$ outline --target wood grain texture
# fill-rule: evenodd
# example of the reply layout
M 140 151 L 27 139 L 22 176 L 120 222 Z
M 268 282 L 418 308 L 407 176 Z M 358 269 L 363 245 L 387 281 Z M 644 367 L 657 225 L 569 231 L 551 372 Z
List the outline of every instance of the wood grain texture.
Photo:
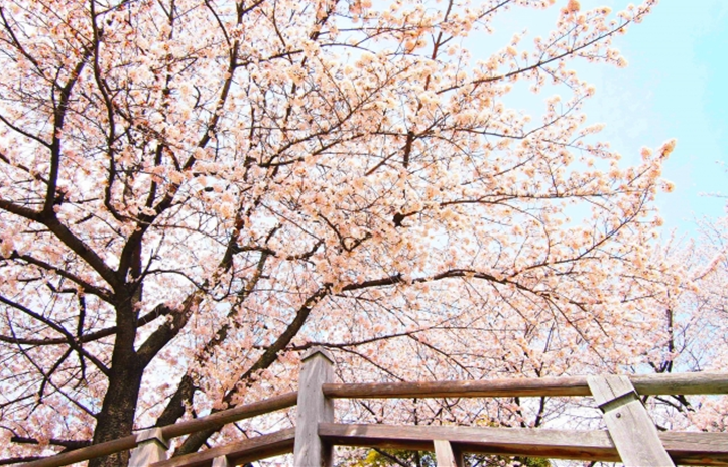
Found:
M 569 376 L 565 377 L 521 378 L 506 378 L 483 380 L 455 381 L 433 381 L 378 383 L 330 383 L 323 386 L 324 395 L 331 398 L 447 398 L 474 397 L 553 397 L 590 396 L 591 392 L 587 380 L 587 376 Z M 629 379 L 640 395 L 665 395 L 728 394 L 728 373 L 717 373 L 697 372 L 695 373 L 635 375 L 628 375 Z
M 172 458 L 165 461 L 154 463 L 149 467 L 211 467 L 215 459 L 225 456 L 231 465 L 238 465 L 256 460 L 292 452 L 295 432 L 294 427 L 273 433 L 226 445 L 187 455 Z
M 585 375 L 572 377 L 528 378 L 507 378 L 477 381 L 455 381 L 345 384 L 323 383 L 323 393 L 329 398 L 413 398 L 502 397 L 563 397 L 592 395 Z M 663 395 L 728 394 L 728 373 L 701 373 L 690 373 L 641 375 L 629 375 L 629 378 L 639 395 Z M 297 393 L 293 392 L 198 419 L 161 427 L 164 439 L 170 439 L 210 428 L 220 427 L 225 424 L 293 406 L 297 404 Z M 131 435 L 119 439 L 26 463 L 22 467 L 55 467 L 71 464 L 135 448 L 137 444 L 136 435 Z M 710 441 L 704 448 L 713 449 Z M 673 433 L 660 434 L 660 439 Z M 698 462 L 707 465 L 714 465 L 707 462 Z
M 588 382 L 597 404 L 603 411 L 603 416 L 612 439 L 623 463 L 627 467 L 654 466 L 674 466 L 673 462 L 663 446 L 653 422 L 635 391 L 633 386 L 628 377 L 623 375 L 588 376 Z
M 209 416 L 161 427 L 163 437 L 167 440 L 206 429 L 220 427 L 226 424 L 279 410 L 285 409 L 296 405 L 297 393 L 293 392 L 277 396 L 258 402 L 223 411 Z M 23 467 L 57 467 L 84 461 L 135 448 L 137 444 L 137 435 L 133 434 L 119 439 L 87 447 L 23 464 Z
M 450 442 L 446 440 L 434 440 L 434 444 L 437 462 L 437 467 L 460 467 L 460 464 Z
M 318 426 L 320 422 L 334 422 L 334 409 L 333 400 L 326 398 L 321 389 L 323 383 L 334 381 L 333 359 L 330 354 L 321 348 L 314 348 L 302 358 L 297 405 L 296 430 L 294 448 L 294 465 L 310 467 L 331 467 L 333 463 L 331 446 L 319 439 Z
M 147 467 L 149 464 L 164 460 L 166 459 L 166 452 L 169 446 L 163 436 L 161 428 L 152 428 L 140 432 L 136 435 L 137 447 L 131 451 L 128 465 L 131 467 Z
M 623 375 L 610 375 L 604 376 L 598 375 L 596 376 L 588 376 L 587 379 L 592 395 L 600 408 L 611 402 L 624 397 L 636 396 L 636 391 L 628 377 Z
M 204 417 L 175 424 L 162 427 L 162 433 L 167 440 L 177 437 L 212 428 L 220 427 L 226 424 L 279 410 L 285 409 L 296 405 L 297 399 L 297 392 L 291 392 L 285 394 L 220 412 Z
M 136 435 L 134 434 L 119 439 L 90 446 L 69 452 L 56 455 L 21 464 L 22 467 L 57 467 L 81 462 L 98 457 L 102 457 L 108 455 L 135 448 L 137 446 Z
M 591 395 L 585 377 L 564 377 L 560 378 L 549 378 L 519 379 L 515 378 L 487 380 L 443 381 L 402 382 L 380 383 L 340 383 L 324 384 L 323 391 L 326 396 L 332 398 L 430 398 L 493 397 L 586 396 Z
M 319 435 L 332 444 L 400 449 L 434 450 L 434 440 L 445 440 L 451 443 L 453 449 L 463 452 L 581 460 L 617 462 L 621 459 L 607 431 L 581 431 L 451 426 L 417 426 L 361 425 L 322 423 L 319 428 Z M 728 433 L 705 433 L 669 432 L 660 434 L 659 438 L 676 462 L 683 465 L 728 466 Z

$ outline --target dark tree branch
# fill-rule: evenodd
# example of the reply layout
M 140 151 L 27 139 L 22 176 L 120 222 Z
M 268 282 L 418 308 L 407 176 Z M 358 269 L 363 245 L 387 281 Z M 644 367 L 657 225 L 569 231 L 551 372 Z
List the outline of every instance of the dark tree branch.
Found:
M 41 339 L 33 338 L 22 338 L 0 335 L 0 341 L 16 344 L 37 346 L 67 344 L 70 343 L 68 338 L 45 338 Z M 75 337 L 75 340 L 81 343 L 86 343 L 95 341 L 115 334 L 117 330 L 116 326 L 112 326 L 98 331 L 92 332 Z M 150 323 L 160 316 L 164 316 L 170 312 L 169 308 L 162 306 L 157 306 L 154 310 L 139 318 L 136 323 L 136 328 Z
M 286 347 L 305 323 L 312 310 L 318 302 L 330 293 L 328 289 L 324 287 L 308 297 L 304 304 L 299 308 L 295 316 L 286 328 L 278 337 L 248 369 L 243 373 L 239 379 L 241 383 L 245 384 L 249 382 L 252 375 L 259 371 L 267 368 L 277 359 L 278 353 Z M 215 433 L 218 429 L 212 429 L 203 431 L 190 435 L 186 441 L 175 451 L 175 455 L 180 455 L 195 452 L 200 449 L 210 436 Z M 223 399 L 223 403 L 230 404 L 241 388 L 237 385 L 226 393 Z
M 48 445 L 59 446 L 67 448 L 64 452 L 89 446 L 91 442 L 87 440 L 62 440 L 52 438 L 48 440 Z M 11 442 L 21 444 L 28 444 L 37 445 L 41 443 L 37 440 L 32 438 L 16 436 L 12 436 L 10 439 Z
M 27 263 L 38 267 L 49 272 L 52 272 L 71 281 L 79 286 L 81 292 L 96 296 L 108 303 L 113 303 L 113 297 L 112 292 L 88 283 L 76 275 L 68 271 L 68 268 L 54 266 L 44 261 L 35 258 L 27 254 L 21 255 L 14 251 L 10 255 L 10 260 L 21 260 Z

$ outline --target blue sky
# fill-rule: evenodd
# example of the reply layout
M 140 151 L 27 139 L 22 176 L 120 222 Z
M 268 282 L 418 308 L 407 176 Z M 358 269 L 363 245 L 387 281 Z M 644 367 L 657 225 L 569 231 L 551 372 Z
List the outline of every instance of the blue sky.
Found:
M 596 86 L 596 96 L 584 107 L 590 122 L 607 124 L 600 138 L 610 142 L 613 149 L 623 155 L 625 164 L 640 162 L 639 149 L 644 146 L 655 148 L 668 139 L 678 139 L 677 148 L 666 164 L 663 177 L 676 183 L 674 193 L 660 193 L 658 207 L 668 229 L 677 229 L 678 233 L 692 235 L 695 231 L 695 219 L 705 216 L 715 217 L 725 215 L 726 200 L 704 194 L 721 192 L 728 195 L 728 47 L 728 0 L 661 0 L 642 23 L 631 26 L 627 34 L 616 37 L 614 44 L 630 62 L 626 68 L 580 63 L 573 64 L 582 77 Z M 468 45 L 476 58 L 479 52 L 492 53 L 492 46 L 502 47 L 513 33 L 529 29 L 520 45 L 526 49 L 536 35 L 545 36 L 554 24 L 560 9 L 567 4 L 567 0 L 557 0 L 557 4 L 546 11 L 515 8 L 494 21 L 496 34 L 483 42 Z M 628 0 L 581 0 L 582 10 L 608 5 L 613 11 L 612 15 L 626 7 Z M 547 88 L 536 99 L 537 104 L 555 92 Z M 527 106 L 532 107 L 534 97 L 531 93 Z
M 603 134 L 619 152 L 627 156 L 634 153 L 643 145 L 653 147 L 670 138 L 677 138 L 679 144 L 665 166 L 664 177 L 677 183 L 674 193 L 661 195 L 658 204 L 667 226 L 689 234 L 692 230 L 695 217 L 724 215 L 726 200 L 703 195 L 707 193 L 728 193 L 728 173 L 721 163 L 728 162 L 728 14 L 728 3 L 724 0 L 696 0 L 690 1 L 662 0 L 644 22 L 632 27 L 627 35 L 620 37 L 616 43 L 630 63 L 626 69 L 604 69 L 596 83 L 598 94 L 586 109 L 590 117 L 608 124 Z M 623 2 L 612 1 L 615 11 Z

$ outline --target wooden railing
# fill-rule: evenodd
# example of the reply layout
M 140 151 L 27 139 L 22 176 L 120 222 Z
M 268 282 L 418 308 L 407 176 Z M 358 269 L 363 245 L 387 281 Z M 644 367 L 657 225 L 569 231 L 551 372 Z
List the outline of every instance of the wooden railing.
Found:
M 718 394 L 728 394 L 728 373 L 701 373 L 590 376 L 455 381 L 348 384 L 333 382 L 333 359 L 327 351 L 317 347 L 302 357 L 298 391 L 194 420 L 148 430 L 110 442 L 95 445 L 28 463 L 26 467 L 58 467 L 131 449 L 130 467 L 226 467 L 278 455 L 293 453 L 294 467 L 332 466 L 334 445 L 436 451 L 438 466 L 462 466 L 462 453 L 508 455 L 598 461 L 622 461 L 626 466 L 728 465 L 728 433 L 686 432 L 658 432 L 638 396 Z M 567 397 L 592 395 L 601 409 L 608 431 L 585 431 L 452 426 L 408 426 L 351 424 L 335 423 L 333 399 L 533 397 Z M 297 405 L 296 427 L 191 454 L 166 459 L 168 440 Z

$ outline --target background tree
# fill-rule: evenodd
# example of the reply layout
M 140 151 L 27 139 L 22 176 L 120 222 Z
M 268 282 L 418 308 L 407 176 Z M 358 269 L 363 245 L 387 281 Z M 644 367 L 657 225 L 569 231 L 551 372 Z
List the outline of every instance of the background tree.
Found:
M 633 367 L 632 371 L 664 373 L 692 371 L 726 371 L 726 358 L 728 354 L 728 335 L 726 329 L 728 286 L 728 218 L 723 217 L 718 219 L 704 219 L 698 222 L 696 239 L 687 240 L 670 237 L 661 249 L 656 251 L 653 261 L 660 262 L 669 258 L 681 272 L 682 281 L 679 288 L 664 296 L 658 297 L 654 306 L 663 313 L 662 324 L 655 330 L 654 345 L 646 354 L 646 364 L 639 368 Z M 689 398 L 684 396 L 656 397 L 649 400 L 654 409 L 658 427 L 669 429 L 684 429 L 691 427 L 709 431 L 724 431 L 728 425 L 727 410 L 728 399 L 724 397 Z
M 394 466 L 407 467 L 437 467 L 436 455 L 432 452 L 393 450 L 387 449 L 373 448 L 366 450 L 366 454 L 355 460 L 338 464 L 341 467 L 390 467 Z M 524 467 L 552 467 L 551 463 L 548 459 L 516 457 L 507 457 L 494 455 L 466 454 L 463 457 L 464 464 L 469 467 L 499 467 L 503 466 Z
M 566 65 L 572 60 L 625 64 L 610 40 L 648 12 L 653 0 L 611 16 L 607 7 L 585 12 L 572 0 L 560 12 L 552 34 L 523 47 L 518 36 L 482 60 L 473 61 L 463 38 L 489 31 L 499 13 L 513 6 L 548 7 L 549 1 L 407 2 L 255 0 L 8 0 L 0 8 L 0 311 L 0 414 L 5 462 L 32 457 L 49 445 L 67 448 L 114 439 L 143 426 L 168 424 L 295 387 L 298 352 L 318 343 L 336 351 L 342 380 L 365 380 L 560 374 L 617 369 L 623 363 L 645 361 L 647 343 L 634 338 L 659 324 L 662 312 L 641 305 L 678 287 L 669 264 L 648 262 L 653 228 L 660 224 L 650 203 L 661 186 L 659 166 L 675 145 L 670 141 L 633 167 L 619 167 L 619 157 L 594 136 L 599 127 L 587 126 L 580 106 L 595 91 Z M 418 411 L 426 422 L 471 418 L 537 426 L 555 409 L 543 404 L 527 417 L 516 402 L 468 411 L 441 407 Z M 541 115 L 534 119 L 504 105 L 504 97 L 525 82 L 535 91 L 554 85 Z M 206 432 L 188 438 L 176 451 L 184 454 L 235 432 Z M 352 408 L 348 416 L 381 416 L 363 404 Z M 126 461 L 121 454 L 92 464 L 115 465 Z M 405 405 L 398 414 L 418 414 Z

